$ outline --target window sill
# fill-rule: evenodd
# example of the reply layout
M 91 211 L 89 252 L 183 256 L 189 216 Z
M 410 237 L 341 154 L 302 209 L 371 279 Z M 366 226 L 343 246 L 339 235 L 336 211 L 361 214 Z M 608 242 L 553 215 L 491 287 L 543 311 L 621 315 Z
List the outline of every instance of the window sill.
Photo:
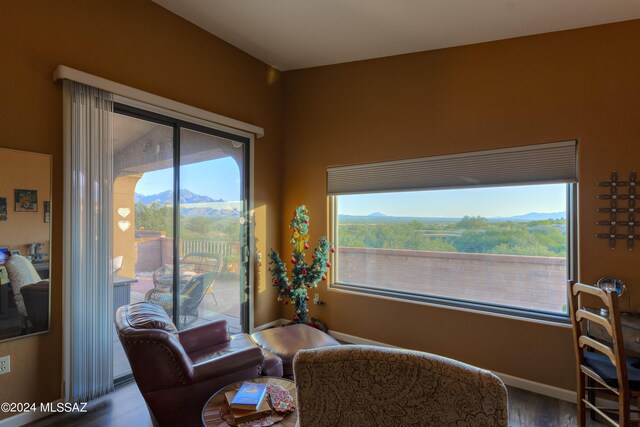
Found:
M 569 314 L 555 313 L 488 304 L 443 297 L 424 295 L 408 292 L 392 291 L 364 286 L 336 282 L 327 287 L 332 291 L 341 292 L 410 303 L 415 303 L 434 307 L 475 313 L 544 324 L 570 328 L 571 324 Z

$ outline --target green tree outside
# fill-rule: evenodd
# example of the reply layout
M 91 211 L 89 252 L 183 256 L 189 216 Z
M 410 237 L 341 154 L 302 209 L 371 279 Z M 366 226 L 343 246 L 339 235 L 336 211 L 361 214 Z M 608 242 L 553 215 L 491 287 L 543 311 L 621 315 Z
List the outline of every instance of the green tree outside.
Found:
M 386 221 L 380 218 L 344 220 L 338 224 L 338 245 L 344 247 L 358 247 L 400 249 L 451 252 L 560 257 L 566 257 L 566 237 L 564 233 L 566 223 L 564 219 L 539 221 L 491 221 L 482 217 L 465 216 L 462 220 L 455 222 L 433 222 L 413 220 L 398 223 L 397 218 Z

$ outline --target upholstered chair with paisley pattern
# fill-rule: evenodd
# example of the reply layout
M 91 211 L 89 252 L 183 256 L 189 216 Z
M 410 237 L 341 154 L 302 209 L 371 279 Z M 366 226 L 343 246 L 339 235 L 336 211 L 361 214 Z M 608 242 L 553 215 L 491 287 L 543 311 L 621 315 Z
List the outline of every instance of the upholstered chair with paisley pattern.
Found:
M 426 353 L 370 346 L 350 346 L 346 345 L 299 351 L 294 359 L 294 369 L 299 411 L 299 423 L 300 427 L 358 426 L 508 426 L 507 390 L 501 380 L 490 372 L 457 361 Z

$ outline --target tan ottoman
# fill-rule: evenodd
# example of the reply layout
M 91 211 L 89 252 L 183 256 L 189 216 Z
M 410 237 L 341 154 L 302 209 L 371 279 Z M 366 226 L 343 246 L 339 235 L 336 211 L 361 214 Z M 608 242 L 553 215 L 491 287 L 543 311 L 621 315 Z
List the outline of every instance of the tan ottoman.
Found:
M 253 333 L 251 337 L 259 346 L 268 351 L 281 358 L 283 365 L 283 377 L 293 379 L 293 359 L 298 351 L 302 349 L 311 349 L 329 346 L 336 346 L 341 344 L 327 334 L 315 328 L 302 324 L 295 324 L 287 326 L 269 329 L 262 331 Z

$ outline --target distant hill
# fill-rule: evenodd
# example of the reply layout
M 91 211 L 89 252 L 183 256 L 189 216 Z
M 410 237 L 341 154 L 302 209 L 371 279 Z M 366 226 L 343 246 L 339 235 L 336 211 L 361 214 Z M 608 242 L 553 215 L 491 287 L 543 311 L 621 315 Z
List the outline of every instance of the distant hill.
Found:
M 566 216 L 566 212 L 558 212 L 546 213 L 530 212 L 530 213 L 508 217 L 493 217 L 488 219 L 491 221 L 532 221 L 554 219 L 564 219 Z
M 199 216 L 201 217 L 224 216 L 228 217 L 230 216 L 235 217 L 239 216 L 243 208 L 243 202 L 239 201 L 217 201 L 213 202 L 187 203 L 181 205 L 181 214 L 190 217 L 195 217 Z
M 343 214 L 339 215 L 339 220 L 355 223 L 371 223 L 372 221 L 390 223 L 400 223 L 413 221 L 430 222 L 458 222 L 463 218 L 457 217 L 419 217 L 397 216 L 392 216 L 386 215 L 380 212 L 375 212 L 368 215 L 347 215 Z M 487 219 L 492 222 L 507 221 L 533 221 L 553 219 L 563 219 L 567 216 L 565 212 L 555 212 L 547 213 L 531 212 L 525 214 L 507 217 L 492 217 Z
M 434 217 L 417 217 L 395 216 L 391 216 L 379 213 L 376 213 L 368 215 L 351 215 L 339 214 L 339 220 L 354 223 L 373 223 L 377 222 L 384 223 L 404 223 L 412 221 L 433 222 L 457 222 L 462 218 Z
M 136 203 L 150 204 L 155 202 L 161 204 L 171 203 L 173 200 L 173 193 L 172 189 L 167 191 L 152 195 L 145 195 L 135 192 L 134 199 Z M 180 192 L 180 204 L 202 203 L 223 202 L 223 199 L 213 199 L 207 196 L 198 195 L 186 189 L 182 189 Z

